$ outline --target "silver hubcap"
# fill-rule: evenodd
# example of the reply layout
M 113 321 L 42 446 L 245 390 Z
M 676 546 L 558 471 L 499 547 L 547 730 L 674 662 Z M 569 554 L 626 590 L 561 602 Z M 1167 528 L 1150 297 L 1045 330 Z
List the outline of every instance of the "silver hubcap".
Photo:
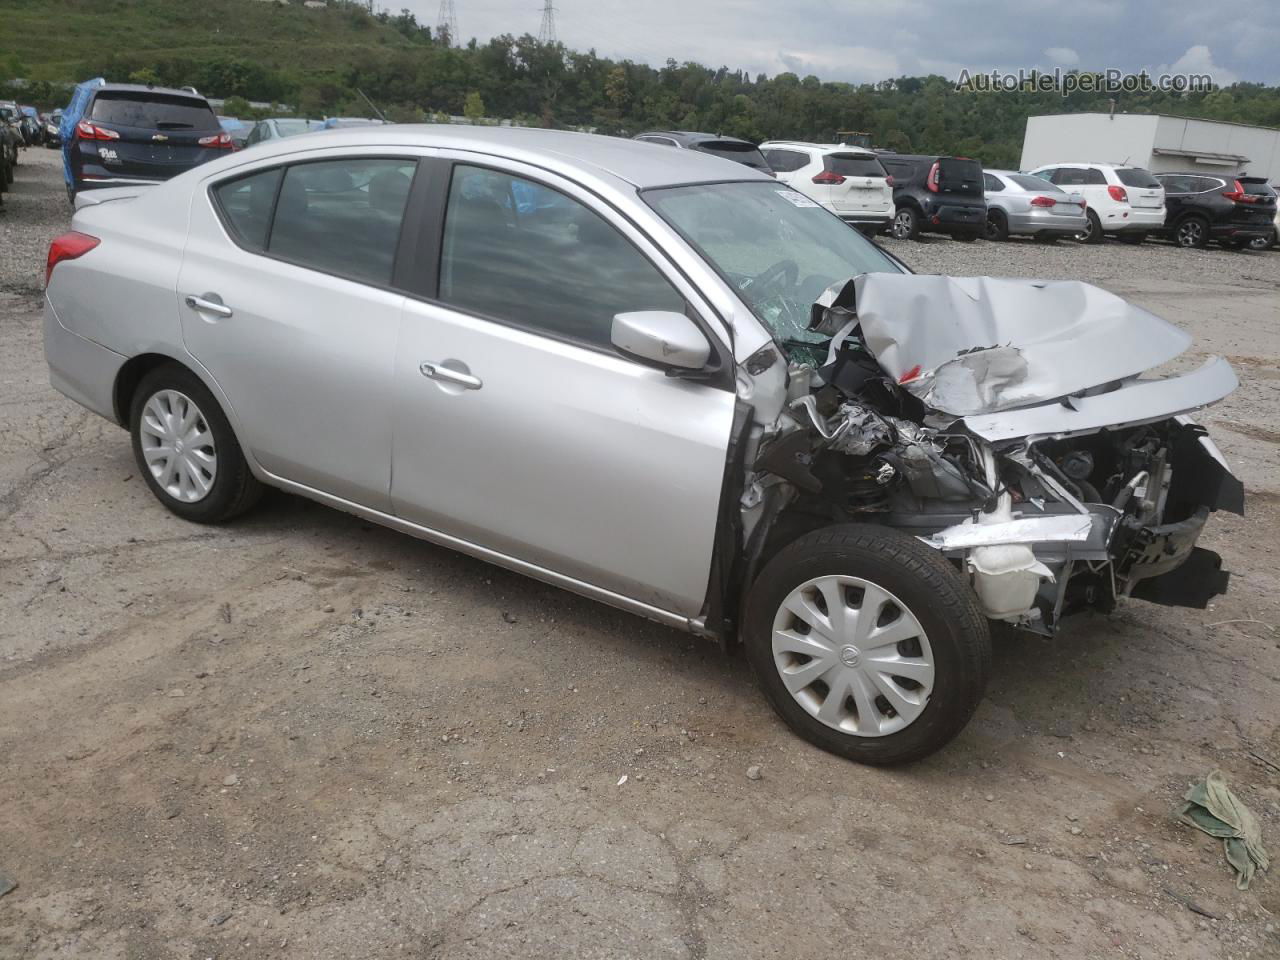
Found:
M 772 648 L 775 666 L 787 690 L 805 711 L 836 731 L 860 737 L 876 737 L 896 733 L 913 723 L 924 710 L 933 687 L 935 672 L 932 650 L 920 622 L 895 596 L 870 581 L 850 576 L 829 576 L 812 579 L 793 590 L 781 604 L 773 623 Z
M 904 211 L 898 213 L 895 217 L 893 230 L 896 238 L 903 239 L 907 237 L 910 232 L 910 223 L 911 217 L 910 213 Z
M 1179 238 L 1184 246 L 1192 246 L 1199 242 L 1202 232 L 1199 222 L 1191 221 L 1182 225 L 1179 230 Z
M 198 502 L 208 495 L 216 478 L 217 460 L 213 435 L 204 415 L 191 399 L 178 391 L 162 390 L 151 396 L 143 408 L 140 426 L 141 448 L 147 467 L 161 488 L 174 499 L 189 503 Z

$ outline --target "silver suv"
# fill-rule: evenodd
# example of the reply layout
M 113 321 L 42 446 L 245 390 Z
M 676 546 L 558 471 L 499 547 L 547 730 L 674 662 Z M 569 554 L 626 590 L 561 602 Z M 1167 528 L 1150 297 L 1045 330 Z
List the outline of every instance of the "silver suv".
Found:
M 1227 585 L 1217 555 L 1194 545 L 1213 508 L 1240 509 L 1241 487 L 1188 411 L 1221 399 L 1237 382 L 1222 359 L 1168 380 L 1139 378 L 1190 345 L 1187 333 L 1098 289 L 1079 283 L 916 276 L 807 197 L 746 166 L 703 153 L 552 130 L 392 126 L 291 137 L 220 157 L 155 187 L 94 190 L 49 251 L 44 327 L 51 382 L 69 397 L 128 429 L 140 473 L 164 507 L 190 522 L 224 522 L 252 506 L 264 486 L 275 486 L 700 635 L 741 643 L 776 711 L 804 738 L 843 756 L 872 763 L 906 762 L 939 748 L 963 728 L 982 696 L 990 665 L 990 620 L 1050 635 L 1072 611 L 1111 608 L 1125 597 L 1201 606 Z

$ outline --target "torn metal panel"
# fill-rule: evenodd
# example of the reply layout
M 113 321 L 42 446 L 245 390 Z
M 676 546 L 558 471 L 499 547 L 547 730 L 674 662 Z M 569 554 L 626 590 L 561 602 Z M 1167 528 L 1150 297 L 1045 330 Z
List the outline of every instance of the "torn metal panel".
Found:
M 1105 427 L 1118 428 L 1166 419 L 1216 403 L 1239 386 L 1235 373 L 1225 359 L 1214 357 L 1192 372 L 1162 379 L 1135 380 L 1109 392 L 1071 399 L 1069 403 L 1048 403 L 1024 409 L 964 417 L 963 422 L 970 431 L 989 442 L 1032 436 L 1057 437 L 1093 432 Z
M 907 390 L 938 411 L 963 416 L 993 413 L 1041 403 L 1135 376 L 1183 353 L 1192 337 L 1168 322 L 1102 289 L 1081 282 L 886 274 L 865 274 L 855 279 L 857 315 L 865 342 L 885 370 Z

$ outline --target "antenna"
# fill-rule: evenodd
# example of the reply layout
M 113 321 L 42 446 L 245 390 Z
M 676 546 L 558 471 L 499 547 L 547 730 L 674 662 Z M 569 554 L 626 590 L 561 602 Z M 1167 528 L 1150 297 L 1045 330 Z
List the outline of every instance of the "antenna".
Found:
M 459 42 L 459 38 L 454 0 L 441 0 L 437 19 L 436 34 L 438 38 L 442 39 L 447 46 L 452 46 Z
M 556 9 L 553 4 L 553 0 L 544 0 L 544 5 L 542 9 L 542 19 L 538 39 L 541 44 L 555 44 L 557 41 L 554 14 Z

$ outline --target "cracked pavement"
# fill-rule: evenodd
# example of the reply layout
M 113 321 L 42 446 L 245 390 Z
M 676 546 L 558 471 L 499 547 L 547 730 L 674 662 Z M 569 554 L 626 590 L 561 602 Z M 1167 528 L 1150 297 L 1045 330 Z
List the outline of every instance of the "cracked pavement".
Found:
M 308 502 L 278 494 L 229 527 L 199 528 L 163 512 L 136 474 L 125 433 L 51 391 L 42 362 L 38 297 L 0 284 L 0 871 L 20 884 L 0 901 L 0 958 L 324 957 L 755 958 L 853 953 L 881 958 L 1265 958 L 1280 955 L 1280 875 L 1261 876 L 1249 892 L 1236 891 L 1218 843 L 1177 823 L 1172 809 L 1190 782 L 1218 766 L 1259 817 L 1273 853 L 1280 851 L 1280 765 L 1280 594 L 1278 583 L 1280 392 L 1280 255 L 1105 246 L 1052 248 L 1054 258 L 1079 250 L 1083 270 L 1192 331 L 1198 350 L 1228 353 L 1242 378 L 1242 390 L 1203 417 L 1248 486 L 1248 517 L 1215 516 L 1206 539 L 1233 571 L 1232 592 L 1203 613 L 1129 603 L 1113 616 L 1075 619 L 1055 642 L 1022 636 L 998 642 L 989 694 L 966 732 L 944 752 L 905 770 L 860 769 L 791 737 L 754 689 L 745 663 L 714 646 Z M 1006 247 L 938 242 L 899 249 L 919 269 L 947 270 L 951 251 L 999 274 Z M 1212 258 L 1219 281 L 1192 289 L 1165 266 L 1184 254 Z M 23 191 L 14 190 L 8 215 L 21 216 Z M 1017 244 L 1008 255 L 1034 259 L 1034 247 Z

